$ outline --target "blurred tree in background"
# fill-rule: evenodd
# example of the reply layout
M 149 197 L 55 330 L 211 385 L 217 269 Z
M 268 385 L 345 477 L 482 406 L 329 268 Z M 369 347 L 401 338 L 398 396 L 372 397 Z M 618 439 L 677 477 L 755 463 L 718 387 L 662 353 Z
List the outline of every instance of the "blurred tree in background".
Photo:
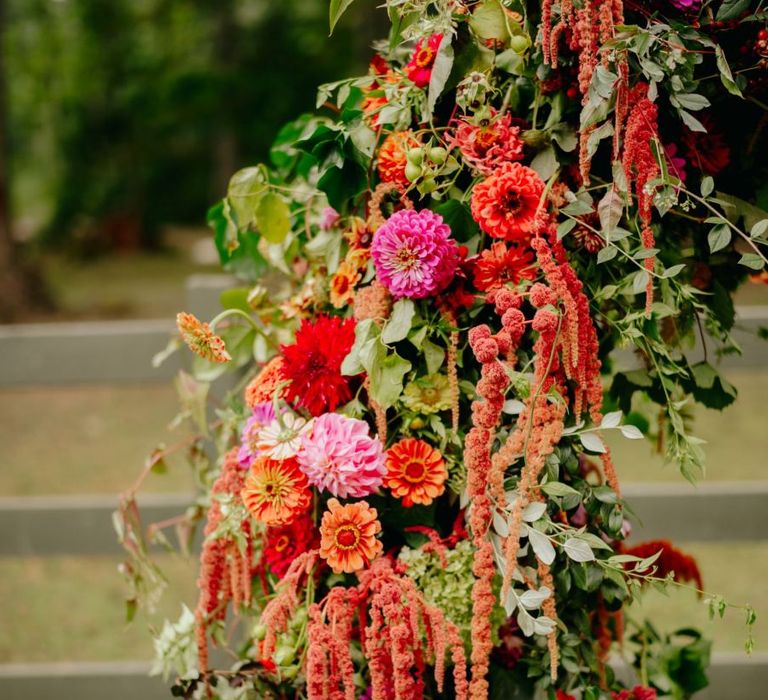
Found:
M 329 40 L 327 28 L 328 0 L 9 0 L 5 0 L 7 17 L 4 26 L 7 93 L 8 170 L 18 232 L 45 246 L 64 246 L 81 254 L 159 246 L 161 226 L 168 223 L 202 223 L 207 205 L 222 195 L 229 176 L 239 167 L 263 158 L 281 122 L 313 107 L 316 84 L 363 70 L 369 54 L 368 44 L 376 32 L 370 6 L 356 12 Z

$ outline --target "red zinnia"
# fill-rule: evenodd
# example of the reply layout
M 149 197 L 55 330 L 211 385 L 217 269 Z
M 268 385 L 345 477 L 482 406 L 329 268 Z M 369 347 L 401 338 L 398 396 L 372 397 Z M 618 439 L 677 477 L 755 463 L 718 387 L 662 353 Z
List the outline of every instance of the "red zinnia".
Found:
M 355 338 L 355 320 L 320 315 L 314 322 L 304 319 L 296 335 L 295 344 L 281 346 L 284 359 L 282 370 L 284 378 L 291 382 L 286 389 L 287 399 L 296 406 L 305 408 L 314 416 L 333 411 L 340 405 L 351 400 L 350 378 L 341 375 L 341 364 L 353 345 Z
M 280 527 L 267 527 L 263 552 L 263 560 L 266 565 L 278 578 L 282 579 L 294 559 L 301 554 L 319 545 L 319 532 L 311 517 L 308 513 L 301 516 L 288 525 Z
M 544 183 L 535 171 L 516 162 L 512 163 L 506 162 L 490 176 L 474 187 L 471 204 L 472 215 L 483 231 L 496 238 L 503 238 L 510 241 L 527 241 L 540 225 L 542 217 L 539 209 L 545 187 Z
M 409 62 L 405 67 L 406 75 L 419 87 L 424 87 L 429 84 L 434 63 L 443 35 L 441 34 L 432 34 L 425 43 L 424 39 L 420 39 L 416 45 L 414 52 Z
M 508 248 L 504 242 L 498 241 L 492 244 L 491 248 L 483 251 L 474 263 L 473 275 L 475 287 L 480 291 L 487 292 L 505 286 L 508 282 L 516 285 L 523 279 L 533 280 L 536 274 L 533 264 L 533 253 L 520 246 L 512 246 Z
M 700 120 L 707 129 L 706 133 L 687 130 L 683 133 L 682 140 L 685 145 L 687 158 L 690 163 L 699 167 L 705 174 L 715 176 L 730 164 L 730 149 L 721 132 L 717 129 L 713 118 L 708 114 L 702 114 Z

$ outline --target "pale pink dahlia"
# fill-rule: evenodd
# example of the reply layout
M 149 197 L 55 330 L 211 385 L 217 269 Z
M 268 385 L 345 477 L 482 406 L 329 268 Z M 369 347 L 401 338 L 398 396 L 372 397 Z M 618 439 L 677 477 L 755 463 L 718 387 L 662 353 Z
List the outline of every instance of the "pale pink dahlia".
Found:
M 308 478 L 309 482 L 321 491 L 327 491 L 340 498 L 358 498 L 368 496 L 379 488 L 386 473 L 386 461 L 380 441 L 370 437 L 367 423 L 335 413 L 327 413 L 315 419 L 311 432 L 302 436 L 302 445 L 297 457 L 300 468 Z
M 375 233 L 371 247 L 371 253 L 375 265 L 377 278 L 396 298 L 425 298 L 435 295 L 447 287 L 453 278 L 459 259 L 457 245 L 451 237 L 450 229 L 439 215 L 427 209 L 419 211 L 402 210 L 395 213 Z

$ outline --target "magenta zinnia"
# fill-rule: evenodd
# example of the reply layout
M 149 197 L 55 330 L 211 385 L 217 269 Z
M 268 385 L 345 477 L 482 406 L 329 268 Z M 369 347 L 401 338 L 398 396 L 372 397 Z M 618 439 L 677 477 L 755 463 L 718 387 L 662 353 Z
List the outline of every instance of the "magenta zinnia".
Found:
M 290 382 L 286 390 L 286 396 L 293 405 L 307 409 L 314 417 L 328 411 L 332 411 L 352 399 L 351 378 L 341 375 L 341 364 L 353 345 L 355 336 L 355 320 L 320 315 L 314 322 L 304 319 L 296 335 L 295 344 L 281 346 L 283 356 L 282 377 Z
M 445 289 L 452 280 L 459 261 L 457 245 L 451 237 L 451 230 L 443 221 L 442 217 L 429 210 L 403 210 L 393 214 L 375 234 L 371 248 L 378 280 L 387 287 L 395 298 L 424 298 L 433 296 Z
M 381 484 L 386 473 L 386 462 L 381 441 L 370 436 L 368 424 L 364 421 L 329 412 L 314 421 L 312 431 L 302 437 L 302 445 L 297 458 L 301 469 L 312 484 L 322 491 L 327 491 L 341 498 L 360 498 L 375 492 Z

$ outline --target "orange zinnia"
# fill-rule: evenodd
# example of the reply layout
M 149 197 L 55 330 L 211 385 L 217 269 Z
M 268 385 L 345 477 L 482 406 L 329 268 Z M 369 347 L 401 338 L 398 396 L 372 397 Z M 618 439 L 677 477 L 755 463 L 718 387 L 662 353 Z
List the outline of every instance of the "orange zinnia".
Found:
M 375 537 L 382 529 L 377 517 L 377 511 L 364 501 L 349 504 L 342 506 L 337 499 L 333 498 L 328 501 L 328 510 L 324 513 L 320 529 L 321 536 L 320 556 L 327 561 L 335 573 L 353 573 L 369 565 L 382 551 L 382 543 Z
M 271 526 L 287 525 L 309 508 L 312 498 L 306 476 L 301 472 L 295 459 L 275 460 L 265 457 L 259 457 L 252 465 L 241 494 L 243 501 L 254 518 Z
M 360 281 L 361 277 L 360 273 L 356 267 L 345 259 L 339 266 L 336 272 L 331 279 L 330 288 L 330 298 L 331 302 L 335 308 L 341 308 L 352 303 L 354 299 L 354 292 L 356 284 Z
M 224 363 L 232 359 L 225 346 L 223 339 L 214 333 L 208 324 L 201 321 L 192 314 L 183 312 L 177 315 L 177 326 L 184 341 L 193 353 L 211 362 Z
M 404 173 L 407 164 L 406 149 L 419 146 L 419 142 L 408 132 L 393 132 L 386 137 L 378 152 L 378 172 L 382 182 L 392 182 L 406 187 L 410 182 Z
M 441 453 L 421 439 L 406 438 L 393 445 L 387 452 L 387 467 L 388 471 L 383 484 L 390 489 L 395 497 L 401 498 L 404 506 L 409 507 L 415 504 L 428 505 L 445 491 L 444 483 L 448 475 Z
M 252 409 L 260 403 L 272 403 L 274 394 L 280 383 L 284 381 L 282 370 L 284 362 L 282 356 L 276 356 L 267 363 L 262 369 L 257 376 L 252 379 L 245 389 L 245 400 L 247 405 Z

